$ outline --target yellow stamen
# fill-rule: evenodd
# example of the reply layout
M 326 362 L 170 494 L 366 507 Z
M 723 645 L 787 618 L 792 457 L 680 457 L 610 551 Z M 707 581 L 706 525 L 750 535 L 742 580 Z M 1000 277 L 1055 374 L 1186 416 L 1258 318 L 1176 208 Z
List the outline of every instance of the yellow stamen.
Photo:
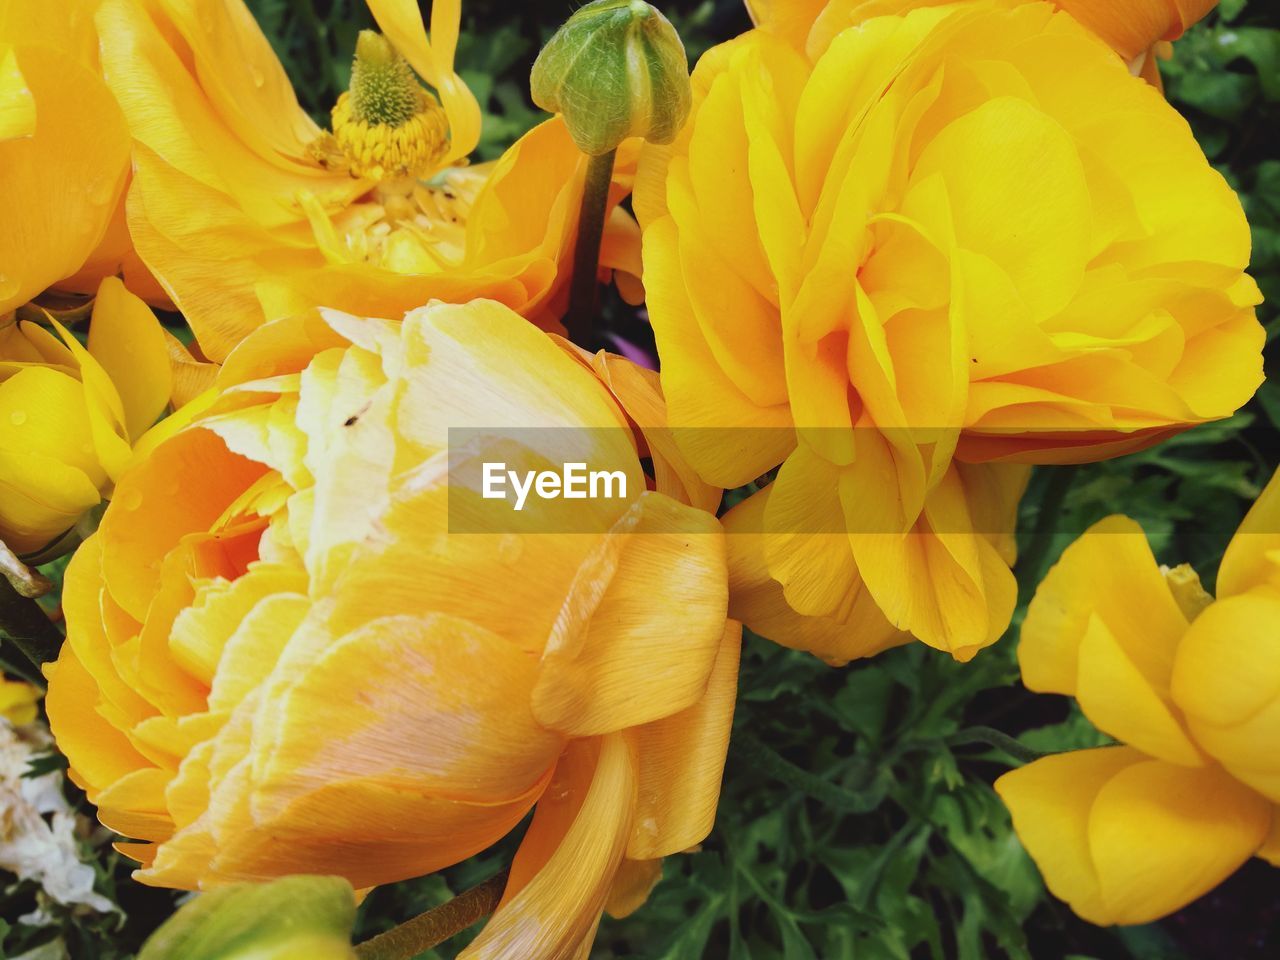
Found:
M 373 31 L 362 31 L 358 39 L 349 90 L 340 96 L 332 111 L 333 149 L 319 151 L 328 166 L 348 169 L 354 176 L 380 181 L 405 177 L 420 178 L 432 174 L 449 145 L 448 119 L 436 98 L 418 83 L 407 63 L 383 36 Z

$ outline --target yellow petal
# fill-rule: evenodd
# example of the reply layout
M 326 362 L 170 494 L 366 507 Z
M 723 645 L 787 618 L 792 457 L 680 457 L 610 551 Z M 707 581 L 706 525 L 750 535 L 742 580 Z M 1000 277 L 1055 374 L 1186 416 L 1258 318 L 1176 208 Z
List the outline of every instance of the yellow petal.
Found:
M 1092 617 L 1096 615 L 1156 695 L 1167 704 L 1169 679 L 1177 646 L 1188 625 L 1162 576 L 1139 524 L 1118 515 L 1096 523 L 1066 550 L 1038 588 L 1022 628 L 1019 657 L 1024 682 L 1031 690 L 1075 695 L 1080 671 L 1080 646 Z
M 1262 584 L 1280 585 L 1280 470 L 1271 479 L 1244 519 L 1228 547 L 1220 565 L 1217 578 L 1217 592 L 1220 597 L 1227 597 L 1242 593 Z
M 299 163 L 309 162 L 309 146 L 322 132 L 298 104 L 296 95 L 280 62 L 247 6 L 232 0 L 197 0 L 193 3 L 160 0 L 165 15 L 190 46 L 201 88 L 239 138 L 265 157 L 274 153 Z
M 254 815 L 262 819 L 281 811 L 292 799 L 322 789 L 326 784 L 369 779 L 387 788 L 478 804 L 504 804 L 525 795 L 550 769 L 563 746 L 561 738 L 537 725 L 527 706 L 538 666 L 513 645 L 495 634 L 451 617 L 385 617 L 329 643 L 322 656 L 302 669 L 283 656 L 268 684 L 272 729 L 256 740 Z M 315 723 L 320 711 L 337 739 L 315 737 Z M 483 677 L 474 674 L 475 664 L 484 664 Z
M 0 127 L 7 127 L 13 139 L 0 128 L 0 203 L 5 211 L 6 228 L 0 235 L 0 315 L 33 298 L 51 285 L 77 272 L 106 231 L 128 172 L 129 136 L 121 113 L 101 78 L 69 55 L 38 44 L 38 37 L 21 36 L 20 45 L 0 47 L 0 105 Z M 32 101 L 39 121 L 30 135 L 22 134 L 29 121 Z
M 1100 730 L 1155 757 L 1184 765 L 1200 766 L 1204 758 L 1183 729 L 1182 719 L 1167 697 L 1163 698 L 1147 681 L 1102 619 L 1095 613 L 1090 619 L 1078 646 L 1078 669 L 1075 694 L 1084 713 Z
M 140 299 L 129 292 L 118 278 L 108 277 L 102 282 L 95 300 L 88 341 L 88 352 L 100 363 L 120 395 L 128 437 L 136 439 L 157 420 L 169 401 L 172 385 L 167 349 L 162 329 L 149 307 Z
M 784 595 L 782 587 L 770 574 L 765 551 L 764 517 L 770 488 L 766 488 L 738 504 L 722 518 L 726 529 L 730 578 L 730 616 L 742 621 L 755 632 L 785 646 L 807 651 L 834 665 L 843 665 L 854 659 L 870 656 L 905 642 L 911 638 L 891 625 L 863 585 L 859 585 L 852 603 L 841 619 L 802 615 L 793 610 Z
M 30 137 L 36 132 L 36 104 L 23 76 L 13 49 L 9 47 L 0 51 L 0 142 L 21 137 Z
M 1039 866 L 1052 893 L 1068 902 L 1082 918 L 1099 925 L 1144 923 L 1165 916 L 1216 886 L 1259 848 L 1270 824 L 1270 811 L 1264 800 L 1215 768 L 1189 768 L 1147 759 L 1134 749 L 1119 747 L 1074 752 L 1045 758 L 1000 777 L 995 787 L 1010 809 L 1018 835 Z
M 133 771 L 150 766 L 121 733 L 100 717 L 94 708 L 100 697 L 98 686 L 76 656 L 71 643 L 62 646 L 57 662 L 44 668 L 50 683 L 45 705 L 51 728 L 61 751 L 70 758 L 72 779 L 85 789 L 91 800 L 110 785 Z
M 449 121 L 450 131 L 450 148 L 440 164 L 445 166 L 469 154 L 479 140 L 481 121 L 480 108 L 474 96 L 454 70 L 454 59 L 458 40 L 461 11 L 461 0 L 433 0 L 431 7 L 431 40 L 427 36 L 418 4 L 412 0 L 368 0 L 368 5 L 381 30 L 421 77 L 436 90 Z
M 1280 597 L 1268 590 L 1256 590 L 1217 601 L 1203 611 L 1191 625 L 1178 649 L 1171 682 L 1174 700 L 1186 714 L 1188 726 L 1199 744 L 1234 775 L 1272 800 L 1280 802 L 1280 760 L 1274 747 L 1280 732 Z
M 734 487 L 746 483 L 780 463 L 795 443 L 788 411 L 782 407 L 762 408 L 755 406 L 715 362 L 694 317 L 684 286 L 685 278 L 678 260 L 678 233 L 672 221 L 662 220 L 646 229 L 644 243 L 646 285 L 652 320 L 661 346 L 663 391 L 669 405 L 670 421 L 682 451 L 704 480 L 722 487 Z
M 476 939 L 459 954 L 459 960 L 492 960 L 519 955 L 524 960 L 548 960 L 575 956 L 591 939 L 623 858 L 635 795 L 635 776 L 630 748 L 622 734 L 609 734 L 600 739 L 599 751 L 586 795 L 569 799 L 577 811 L 558 841 L 545 836 L 537 840 L 544 849 L 554 843 L 553 851 L 525 886 L 504 900 Z M 591 755 L 580 750 L 567 755 L 563 762 L 588 763 Z
M 546 647 L 533 700 L 534 714 L 544 726 L 581 737 L 618 730 L 660 719 L 693 705 L 702 695 L 720 646 L 727 608 L 723 535 L 713 517 L 646 491 L 579 569 Z M 675 637 L 668 631 L 668 605 L 653 605 L 653 596 L 662 596 L 681 613 L 681 628 Z
M 619 868 L 604 908 L 611 917 L 618 919 L 628 916 L 644 904 L 652 890 L 662 878 L 662 863 L 661 859 L 649 860 L 624 859 Z
M 708 835 L 714 823 L 735 703 L 742 627 L 734 621 L 726 622 L 717 657 L 702 697 L 686 710 L 631 730 L 637 758 L 637 807 L 626 855 L 634 861 L 650 861 L 694 847 Z M 612 915 L 620 915 L 610 906 Z

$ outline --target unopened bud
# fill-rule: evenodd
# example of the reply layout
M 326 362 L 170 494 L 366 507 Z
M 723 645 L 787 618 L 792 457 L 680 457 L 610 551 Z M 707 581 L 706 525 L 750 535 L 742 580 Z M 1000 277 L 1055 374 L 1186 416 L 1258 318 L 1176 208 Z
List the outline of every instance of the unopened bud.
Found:
M 675 29 L 664 15 L 644 0 L 595 0 L 575 12 L 544 47 L 534 66 L 531 79 L 533 101 L 545 110 L 562 114 L 576 146 L 587 155 L 600 156 L 616 148 L 625 138 L 637 136 L 661 145 L 674 140 L 690 111 L 692 95 L 685 49 Z
M 297 876 L 262 884 L 241 884 L 217 888 L 185 904 L 151 936 L 139 954 L 139 960 L 356 960 L 350 939 L 355 919 L 355 895 L 349 883 L 337 877 Z

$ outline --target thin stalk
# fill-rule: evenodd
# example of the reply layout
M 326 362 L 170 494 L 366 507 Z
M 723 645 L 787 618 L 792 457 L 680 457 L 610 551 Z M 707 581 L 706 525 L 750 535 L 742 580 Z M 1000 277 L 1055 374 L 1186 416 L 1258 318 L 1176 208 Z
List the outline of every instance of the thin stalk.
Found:
M 990 746 L 1003 752 L 1022 764 L 1029 763 L 1045 755 L 1002 732 L 993 728 L 981 726 L 976 726 L 961 730 L 947 738 L 947 744 L 954 746 L 979 743 Z
M 1054 524 L 1058 521 L 1068 493 L 1077 475 L 1079 467 L 1074 466 L 1050 467 L 1051 474 L 1043 496 L 1033 532 L 1027 549 L 1019 559 L 1016 569 L 1019 586 L 1019 605 L 1029 602 L 1046 571 L 1050 551 L 1055 540 Z
M 581 205 L 566 326 L 569 338 L 573 343 L 588 349 L 597 303 L 597 282 L 599 257 L 609 191 L 616 154 L 616 149 L 599 156 L 591 157 L 587 169 Z
M 356 946 L 355 952 L 359 960 L 409 960 L 447 940 L 494 911 L 500 900 L 508 878 L 508 872 L 504 870 L 492 878 L 460 894 L 449 901 Z

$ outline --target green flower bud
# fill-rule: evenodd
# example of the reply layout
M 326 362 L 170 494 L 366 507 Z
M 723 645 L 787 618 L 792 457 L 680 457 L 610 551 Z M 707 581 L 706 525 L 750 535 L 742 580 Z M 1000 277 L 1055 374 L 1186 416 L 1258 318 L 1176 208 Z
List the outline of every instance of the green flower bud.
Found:
M 338 877 L 293 876 L 262 884 L 246 883 L 217 888 L 185 904 L 151 936 L 138 955 L 138 960 L 356 960 L 350 939 L 355 919 L 355 895 L 349 883 Z
M 687 59 L 680 37 L 665 16 L 644 0 L 595 0 L 575 12 L 544 47 L 534 66 L 531 79 L 533 101 L 545 110 L 563 114 L 574 143 L 587 155 L 600 156 L 614 149 L 627 137 L 638 136 L 657 144 L 672 143 L 689 113 L 692 96 Z

